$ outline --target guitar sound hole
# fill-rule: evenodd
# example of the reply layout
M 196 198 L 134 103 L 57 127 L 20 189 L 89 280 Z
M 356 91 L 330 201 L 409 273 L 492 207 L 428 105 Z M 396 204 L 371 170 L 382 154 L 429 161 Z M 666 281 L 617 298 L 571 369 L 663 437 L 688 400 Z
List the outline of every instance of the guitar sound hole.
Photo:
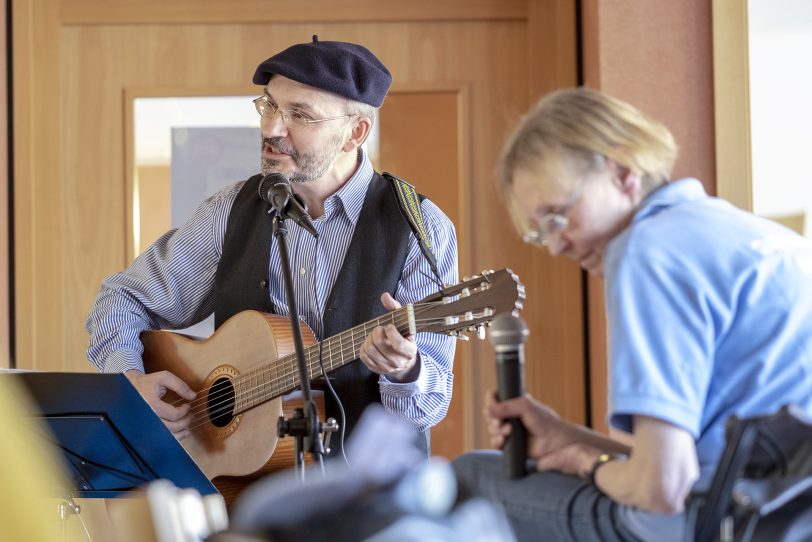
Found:
M 222 378 L 215 381 L 210 388 L 207 400 L 208 415 L 211 422 L 218 427 L 224 427 L 232 421 L 235 402 L 235 394 L 232 382 L 226 378 Z

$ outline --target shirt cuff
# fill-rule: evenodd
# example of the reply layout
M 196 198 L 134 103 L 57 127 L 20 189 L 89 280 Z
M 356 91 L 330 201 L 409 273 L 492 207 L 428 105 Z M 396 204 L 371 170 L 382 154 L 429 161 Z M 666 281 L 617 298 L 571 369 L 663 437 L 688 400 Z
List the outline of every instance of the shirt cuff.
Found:
M 423 394 L 427 389 L 428 381 L 428 377 L 423 369 L 423 365 L 419 353 L 417 361 L 419 371 L 416 379 L 411 382 L 399 383 L 390 381 L 385 375 L 379 375 L 379 382 L 381 393 L 386 395 L 393 396 L 408 397 Z
M 119 350 L 113 352 L 106 358 L 101 372 L 108 373 L 123 373 L 129 370 L 137 370 L 144 373 L 143 362 L 139 353 L 125 350 Z

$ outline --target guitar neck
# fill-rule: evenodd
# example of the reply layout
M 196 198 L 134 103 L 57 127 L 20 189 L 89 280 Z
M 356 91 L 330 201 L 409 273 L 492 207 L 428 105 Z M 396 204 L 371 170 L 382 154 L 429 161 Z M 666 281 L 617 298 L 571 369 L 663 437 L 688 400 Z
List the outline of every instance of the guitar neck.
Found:
M 416 334 L 416 328 L 413 305 L 408 305 L 404 307 L 359 325 L 305 348 L 305 361 L 308 377 L 311 381 L 322 375 L 322 363 L 326 372 L 331 372 L 357 359 L 362 345 L 369 333 L 377 326 L 393 324 L 403 336 Z M 234 413 L 238 414 L 267 401 L 295 390 L 300 384 L 299 372 L 295 353 L 258 365 L 233 380 L 236 401 Z

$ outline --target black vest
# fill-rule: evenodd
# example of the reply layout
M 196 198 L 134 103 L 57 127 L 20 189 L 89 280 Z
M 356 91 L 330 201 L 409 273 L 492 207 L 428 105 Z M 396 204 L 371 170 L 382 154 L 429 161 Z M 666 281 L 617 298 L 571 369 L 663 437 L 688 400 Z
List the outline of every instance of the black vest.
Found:
M 323 318 L 323 336 L 327 338 L 384 314 L 386 310 L 380 303 L 380 294 L 385 291 L 394 295 L 405 263 L 411 229 L 402 215 L 390 182 L 375 172 L 368 189 L 346 256 L 327 301 Z M 228 219 L 222 254 L 215 277 L 215 322 L 216 328 L 239 311 L 252 310 L 274 313 L 268 289 L 272 223 L 272 214 L 268 214 L 269 205 L 258 197 L 258 186 L 263 176 L 257 175 L 248 179 L 236 198 Z M 380 402 L 378 375 L 371 372 L 358 360 L 330 373 L 330 381 L 341 399 L 347 419 L 346 434 L 351 432 L 365 407 L 373 402 Z M 328 391 L 324 390 L 327 415 L 340 421 L 338 406 Z M 334 455 L 339 449 L 338 436 L 334 435 L 331 442 Z M 427 434 L 419 439 L 421 446 L 427 449 Z

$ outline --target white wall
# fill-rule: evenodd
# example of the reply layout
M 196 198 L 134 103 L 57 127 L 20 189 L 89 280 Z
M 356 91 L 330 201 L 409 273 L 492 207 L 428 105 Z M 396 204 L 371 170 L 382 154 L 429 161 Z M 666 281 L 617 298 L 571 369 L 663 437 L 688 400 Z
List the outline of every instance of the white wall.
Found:
M 810 165 L 812 161 L 812 0 L 748 0 L 750 111 L 751 116 L 753 212 L 767 216 L 779 216 L 800 213 L 806 213 L 806 236 L 812 234 L 812 169 Z

